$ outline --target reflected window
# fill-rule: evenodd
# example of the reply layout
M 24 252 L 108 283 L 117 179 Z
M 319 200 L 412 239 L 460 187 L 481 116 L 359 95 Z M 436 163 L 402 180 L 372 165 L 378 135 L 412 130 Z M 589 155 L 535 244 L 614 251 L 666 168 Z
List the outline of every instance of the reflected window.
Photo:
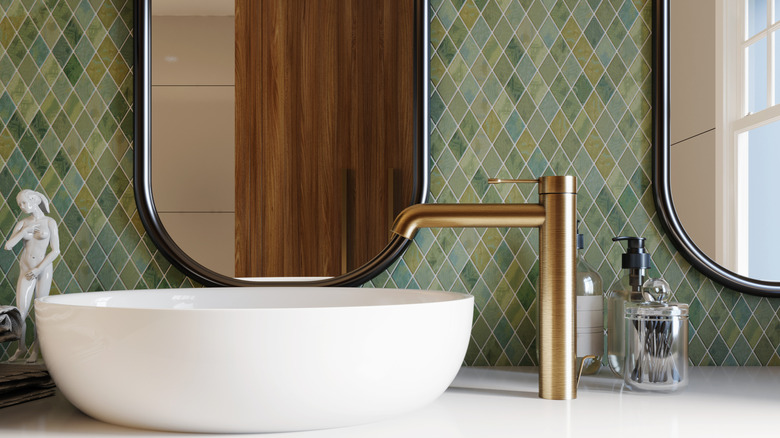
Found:
M 746 16 L 746 22 L 745 31 L 741 33 L 748 39 L 754 36 L 759 32 L 767 28 L 767 0 L 747 0 L 745 4 Z
M 746 48 L 746 80 L 744 86 L 746 90 L 747 105 L 747 113 L 755 113 L 766 108 L 768 104 L 767 93 L 767 38 L 761 38 L 757 41 Z
M 745 150 L 742 159 L 746 161 L 746 179 L 738 186 L 741 192 L 739 196 L 744 199 L 747 208 L 746 221 L 748 226 L 743 228 L 745 237 L 741 240 L 747 242 L 746 253 L 748 262 L 747 273 L 751 278 L 776 279 L 778 270 L 777 249 L 780 244 L 780 237 L 777 232 L 778 221 L 780 217 L 780 193 L 777 189 L 777 174 L 780 161 L 780 146 L 777 141 L 780 137 L 780 121 L 776 121 L 748 131 L 742 135 Z
M 758 112 L 774 105 L 780 101 L 775 93 L 776 76 L 780 71 L 777 67 L 778 58 L 775 54 L 778 43 L 777 33 L 780 28 L 780 23 L 774 20 L 776 13 L 775 9 L 779 2 L 774 0 L 743 0 L 745 20 L 735 19 L 736 25 L 742 24 L 741 28 L 735 33 L 742 36 L 739 40 L 741 46 L 740 50 L 744 64 L 744 79 L 740 87 L 744 93 L 744 107 L 741 114 L 745 115 Z
M 722 239 L 731 240 L 733 252 L 731 266 L 739 274 L 766 280 L 777 280 L 779 262 L 774 254 L 780 242 L 777 231 L 777 224 L 780 219 L 780 192 L 775 189 L 772 180 L 780 168 L 780 64 L 780 0 L 724 0 L 720 24 L 724 53 L 721 64 L 723 93 L 721 104 L 725 131 L 719 161 L 726 181 L 732 181 L 723 187 L 737 187 L 731 194 L 727 188 L 721 196 L 725 210 L 731 210 L 724 222 L 731 222 L 722 227 Z

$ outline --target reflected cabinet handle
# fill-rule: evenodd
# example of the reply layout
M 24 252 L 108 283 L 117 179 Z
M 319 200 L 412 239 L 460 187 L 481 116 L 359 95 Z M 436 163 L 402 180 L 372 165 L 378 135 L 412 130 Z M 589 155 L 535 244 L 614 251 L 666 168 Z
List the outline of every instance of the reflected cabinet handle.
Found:
M 394 196 L 395 192 L 395 168 L 390 167 L 388 170 L 388 178 L 387 182 L 388 186 L 387 205 L 387 224 L 392 224 L 395 219 L 395 213 L 394 209 L 395 205 L 395 200 Z M 388 237 L 390 238 L 394 237 L 392 231 L 389 231 Z
M 355 214 L 351 211 L 350 198 L 351 191 L 350 176 L 351 170 L 344 167 L 341 171 L 341 271 L 342 275 L 349 272 L 349 264 L 350 260 L 349 253 L 350 249 L 349 226 L 349 217 L 350 213 Z M 395 219 L 395 187 L 396 181 L 395 174 L 398 169 L 391 167 L 387 167 L 387 216 L 388 224 L 392 224 Z M 389 231 L 389 236 L 392 240 L 393 235 L 392 231 Z
M 348 187 L 349 173 L 349 169 L 343 168 L 341 174 L 341 237 L 341 274 L 343 275 L 348 272 L 348 259 L 347 255 L 348 249 L 348 241 L 347 237 L 348 229 L 349 195 Z

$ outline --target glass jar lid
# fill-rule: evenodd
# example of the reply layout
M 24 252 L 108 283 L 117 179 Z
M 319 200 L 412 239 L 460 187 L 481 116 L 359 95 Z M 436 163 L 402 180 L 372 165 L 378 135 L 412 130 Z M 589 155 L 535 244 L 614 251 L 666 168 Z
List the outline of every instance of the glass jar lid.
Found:
M 687 304 L 680 303 L 646 302 L 634 306 L 630 306 L 625 309 L 625 318 L 636 319 L 646 317 L 687 317 L 689 308 Z

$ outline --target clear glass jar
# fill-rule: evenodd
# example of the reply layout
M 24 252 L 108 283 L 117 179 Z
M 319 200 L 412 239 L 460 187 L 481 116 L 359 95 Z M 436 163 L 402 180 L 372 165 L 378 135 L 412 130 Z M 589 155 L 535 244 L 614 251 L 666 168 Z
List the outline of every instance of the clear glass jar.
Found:
M 688 305 L 678 303 L 647 302 L 626 307 L 625 314 L 626 352 L 624 367 L 624 381 L 634 389 L 658 391 L 672 391 L 686 387 L 688 383 Z

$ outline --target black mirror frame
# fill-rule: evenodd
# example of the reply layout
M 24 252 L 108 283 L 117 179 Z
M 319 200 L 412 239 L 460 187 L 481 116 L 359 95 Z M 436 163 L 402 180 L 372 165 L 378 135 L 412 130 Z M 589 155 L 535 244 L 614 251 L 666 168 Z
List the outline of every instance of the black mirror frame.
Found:
M 404 252 L 410 241 L 395 235 L 382 252 L 356 270 L 340 276 L 323 280 L 303 282 L 299 281 L 256 281 L 242 280 L 220 274 L 198 263 L 185 253 L 172 239 L 162 223 L 154 203 L 151 182 L 151 110 L 150 106 L 151 86 L 150 80 L 151 74 L 150 56 L 151 50 L 151 0 L 134 0 L 134 160 L 133 179 L 136 204 L 140 218 L 150 238 L 170 263 L 194 281 L 207 287 L 264 286 L 328 286 L 357 287 L 384 271 Z M 429 141 L 428 137 L 429 127 L 428 105 L 429 85 L 429 42 L 428 0 L 417 0 L 415 4 L 414 91 L 414 172 L 413 191 L 410 204 L 426 203 L 429 186 Z
M 653 48 L 654 52 L 653 108 L 654 155 L 653 160 L 653 192 L 659 219 L 673 244 L 682 255 L 693 267 L 712 280 L 728 288 L 748 294 L 767 297 L 780 297 L 780 283 L 754 279 L 740 275 L 724 268 L 701 251 L 686 232 L 679 219 L 671 195 L 670 170 L 670 133 L 669 129 L 670 75 L 670 7 L 669 0 L 654 0 Z

